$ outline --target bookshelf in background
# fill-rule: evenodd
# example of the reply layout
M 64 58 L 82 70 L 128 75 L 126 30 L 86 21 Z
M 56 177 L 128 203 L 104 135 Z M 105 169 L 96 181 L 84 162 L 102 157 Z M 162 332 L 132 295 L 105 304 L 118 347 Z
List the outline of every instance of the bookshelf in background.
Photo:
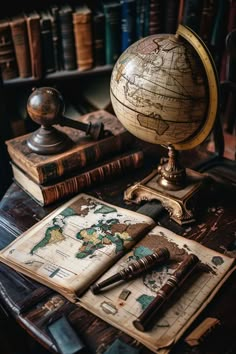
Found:
M 27 83 L 26 78 L 34 78 L 45 81 L 50 73 L 54 72 L 54 77 L 62 78 L 65 74 L 79 76 L 81 71 L 88 71 L 99 66 L 112 66 L 120 54 L 132 43 L 145 36 L 158 33 L 174 33 L 179 22 L 191 27 L 207 44 L 210 48 L 216 61 L 218 69 L 220 69 L 222 48 L 227 31 L 227 24 L 234 21 L 229 15 L 233 0 L 170 0 L 166 1 L 156 0 L 101 0 L 93 1 L 85 0 L 79 3 L 83 7 L 87 9 L 87 15 L 79 20 L 74 19 L 78 17 L 78 1 L 68 0 L 62 4 L 58 1 L 49 0 L 45 2 L 36 1 L 32 2 L 26 0 L 12 9 L 6 9 L 0 17 L 2 22 L 11 22 L 12 42 L 17 42 L 14 46 L 15 50 L 15 59 L 17 63 L 19 80 L 21 84 Z M 33 35 L 28 24 L 32 13 L 38 16 L 41 32 L 40 37 L 35 26 Z M 54 55 L 54 60 L 51 59 L 50 69 L 48 69 L 48 59 L 45 55 L 45 47 L 49 52 L 52 59 L 51 51 L 53 47 Z M 15 85 L 16 73 L 10 77 L 4 78 L 4 84 L 10 84 Z M 35 46 L 37 47 L 37 60 L 30 54 Z M 16 30 L 21 32 L 21 40 L 17 41 Z M 81 56 L 89 63 L 84 66 Z M 83 31 L 78 29 L 78 24 L 83 25 Z M 84 52 L 83 45 L 85 40 L 87 47 Z M 18 24 L 21 17 L 21 30 Z M 31 74 L 28 68 L 31 61 Z
M 174 33 L 179 22 L 192 27 L 207 44 L 215 60 L 219 72 L 224 72 L 227 53 L 223 55 L 225 38 L 228 31 L 229 23 L 235 23 L 233 7 L 234 0 L 128 0 L 89 0 L 78 2 L 84 4 L 88 10 L 87 19 L 79 20 L 77 10 L 78 0 L 68 0 L 62 3 L 56 0 L 36 1 L 23 0 L 13 5 L 13 1 L 9 0 L 0 16 L 1 20 L 0 31 L 4 28 L 8 28 L 8 41 L 13 44 L 15 50 L 10 52 L 10 58 L 0 55 L 4 86 L 11 101 L 16 99 L 20 88 L 29 93 L 36 86 L 53 86 L 64 92 L 69 93 L 74 97 L 77 91 L 77 100 L 80 101 L 84 82 L 93 86 L 93 81 L 105 81 L 109 86 L 109 80 L 114 63 L 123 50 L 135 41 L 153 33 Z M 35 12 L 39 18 L 36 31 L 30 36 L 29 26 L 25 17 L 21 18 L 22 31 L 20 43 L 15 43 L 14 18 Z M 37 47 L 37 56 L 30 56 L 30 49 L 34 42 Z M 78 25 L 83 26 L 83 31 L 77 29 Z M 13 119 L 16 123 L 17 111 Z M 12 67 L 9 72 L 3 70 Z M 101 91 L 105 85 L 101 83 Z M 11 32 L 8 23 L 11 23 Z M 40 37 L 38 31 L 40 25 Z M 10 107 L 9 112 L 14 108 Z M 12 39 L 9 36 L 10 31 Z M 86 41 L 86 49 L 84 45 Z

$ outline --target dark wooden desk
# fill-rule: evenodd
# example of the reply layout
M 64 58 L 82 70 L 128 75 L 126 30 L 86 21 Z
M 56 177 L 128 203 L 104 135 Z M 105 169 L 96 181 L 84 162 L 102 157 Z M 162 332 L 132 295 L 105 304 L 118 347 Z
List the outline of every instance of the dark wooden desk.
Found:
M 50 351 L 56 352 L 56 348 L 46 330 L 47 325 L 62 314 L 66 315 L 70 323 L 85 343 L 88 349 L 86 353 L 103 353 L 115 339 L 119 338 L 133 346 L 140 348 L 142 353 L 151 353 L 127 335 L 112 327 L 80 307 L 73 304 L 49 289 L 21 275 L 0 263 L 0 301 L 7 311 L 11 313 L 20 325 L 39 342 Z M 162 225 L 188 238 L 194 239 L 207 246 L 220 252 L 236 257 L 236 220 L 235 216 L 236 186 L 236 166 L 233 161 L 227 164 L 209 164 L 207 172 L 216 179 L 209 186 L 201 201 L 201 207 L 199 211 L 197 220 L 194 224 L 181 226 L 170 220 L 168 213 L 160 207 L 158 203 L 154 203 L 153 210 L 157 210 L 156 215 L 156 221 Z M 236 353 L 235 331 L 236 327 L 236 274 L 233 273 L 211 303 L 195 321 L 170 353 L 200 353 L 209 354 Z M 20 189 L 13 183 L 10 187 L 0 203 L 0 249 L 5 246 L 21 233 L 48 214 L 56 205 L 46 208 L 41 208 Z M 132 175 L 128 175 L 121 179 L 87 191 L 91 194 L 113 204 L 137 210 L 138 206 L 134 205 L 125 205 L 123 201 L 123 191 L 130 184 L 144 177 L 156 164 L 159 159 L 158 154 L 147 152 L 147 159 L 144 167 Z M 185 336 L 207 317 L 217 317 L 221 323 L 205 338 L 200 346 L 192 348 L 184 342 Z M 191 167 L 206 159 L 207 155 L 192 152 L 183 156 L 187 166 Z

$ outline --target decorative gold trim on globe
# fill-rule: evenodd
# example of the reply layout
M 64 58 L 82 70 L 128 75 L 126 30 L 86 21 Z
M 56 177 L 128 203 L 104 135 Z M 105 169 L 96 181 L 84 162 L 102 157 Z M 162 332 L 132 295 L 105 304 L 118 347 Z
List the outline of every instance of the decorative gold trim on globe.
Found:
M 184 38 L 196 51 L 200 58 L 205 70 L 208 84 L 209 94 L 209 99 L 208 110 L 204 124 L 198 132 L 192 137 L 183 142 L 172 144 L 177 150 L 181 150 L 190 149 L 202 143 L 207 137 L 210 133 L 214 125 L 215 120 L 217 115 L 218 109 L 219 86 L 217 73 L 213 59 L 208 49 L 203 41 L 189 28 L 180 24 L 177 29 L 176 34 Z

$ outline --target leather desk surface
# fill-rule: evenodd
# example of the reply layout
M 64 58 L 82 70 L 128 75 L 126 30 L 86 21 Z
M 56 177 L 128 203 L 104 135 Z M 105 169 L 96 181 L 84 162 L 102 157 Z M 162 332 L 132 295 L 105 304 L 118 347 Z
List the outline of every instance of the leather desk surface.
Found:
M 0 301 L 3 305 L 27 331 L 52 353 L 57 351 L 46 329 L 48 324 L 63 314 L 65 314 L 70 323 L 85 343 L 88 349 L 87 353 L 103 353 L 115 339 L 119 338 L 125 342 L 140 348 L 142 353 L 151 353 L 127 335 L 112 327 L 80 307 L 73 304 L 51 290 L 10 269 L 6 265 L 0 264 Z M 156 215 L 156 220 L 160 224 L 185 237 L 193 239 L 213 249 L 236 258 L 236 220 L 235 216 L 236 186 L 236 176 L 235 163 L 230 162 L 229 167 L 210 165 L 208 172 L 214 178 L 201 201 L 201 207 L 197 216 L 197 220 L 193 224 L 180 226 L 169 218 L 167 211 L 160 207 L 158 203 L 154 203 L 153 208 L 157 210 Z M 236 327 L 236 273 L 232 274 L 213 300 L 191 326 L 171 351 L 171 353 L 201 353 L 207 354 L 236 353 L 236 343 L 235 339 Z M 58 205 L 42 208 L 13 183 L 7 191 L 0 204 L 0 249 L 5 246 L 21 233 L 45 216 Z M 113 204 L 137 210 L 139 206 L 132 204 L 127 206 L 123 200 L 123 191 L 130 185 L 144 177 L 155 167 L 159 159 L 157 154 L 147 150 L 144 167 L 132 174 L 128 175 L 121 179 L 86 191 L 91 194 Z M 187 334 L 207 317 L 214 317 L 220 320 L 220 325 L 214 328 L 203 340 L 199 346 L 191 348 L 184 340 Z M 186 166 L 190 167 L 194 166 L 196 161 L 204 160 L 206 156 L 193 152 L 182 157 Z M 225 178 L 219 178 L 222 171 Z

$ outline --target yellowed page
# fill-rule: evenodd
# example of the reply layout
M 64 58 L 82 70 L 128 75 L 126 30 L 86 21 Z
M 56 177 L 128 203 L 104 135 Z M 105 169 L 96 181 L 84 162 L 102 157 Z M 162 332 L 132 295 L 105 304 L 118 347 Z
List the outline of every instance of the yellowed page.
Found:
M 147 254 L 152 250 L 158 247 L 168 247 L 170 254 L 170 262 L 155 267 L 150 271 L 135 279 L 127 281 L 121 281 L 108 287 L 103 289 L 98 295 L 94 295 L 89 289 L 81 298 L 81 304 L 86 308 L 114 326 L 126 332 L 155 352 L 168 352 L 171 346 L 179 337 L 188 326 L 209 301 L 218 288 L 220 283 L 230 268 L 234 260 L 207 248 L 201 245 L 195 241 L 189 240 L 157 225 L 147 236 L 134 246 L 134 248 L 128 254 L 123 257 L 98 280 L 98 283 L 123 269 L 131 262 Z M 153 328 L 145 332 L 141 332 L 134 327 L 133 322 L 144 310 L 147 306 L 155 297 L 157 292 L 187 255 L 193 253 L 199 257 L 200 261 L 199 265 L 188 280 L 175 293 L 173 299 L 170 299 L 166 304 L 165 310 L 157 314 L 156 321 Z
M 139 240 L 155 223 L 151 218 L 104 202 L 85 194 L 80 194 L 56 210 L 24 233 L 0 253 L 0 260 L 21 272 L 56 290 L 73 301 L 99 276 Z

